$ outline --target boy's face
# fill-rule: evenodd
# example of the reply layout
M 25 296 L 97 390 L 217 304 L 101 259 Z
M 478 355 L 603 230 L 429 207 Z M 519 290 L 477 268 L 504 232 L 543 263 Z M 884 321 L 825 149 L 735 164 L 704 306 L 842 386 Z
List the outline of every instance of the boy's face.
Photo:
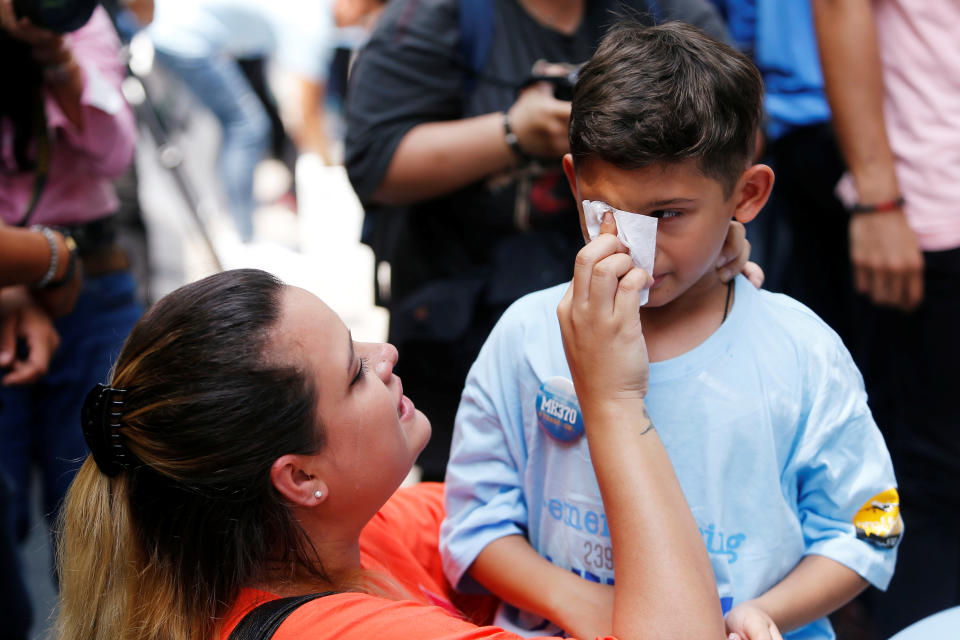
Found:
M 658 165 L 632 170 L 621 169 L 600 159 L 592 158 L 578 164 L 575 172 L 569 154 L 564 160 L 564 166 L 576 197 L 584 239 L 588 240 L 582 205 L 582 200 L 599 200 L 624 211 L 658 218 L 658 222 L 653 284 L 647 307 L 657 307 L 666 305 L 688 291 L 707 291 L 719 282 L 716 266 L 731 220 L 737 211 L 739 184 L 730 198 L 725 198 L 721 182 L 701 174 L 694 159 L 676 164 Z

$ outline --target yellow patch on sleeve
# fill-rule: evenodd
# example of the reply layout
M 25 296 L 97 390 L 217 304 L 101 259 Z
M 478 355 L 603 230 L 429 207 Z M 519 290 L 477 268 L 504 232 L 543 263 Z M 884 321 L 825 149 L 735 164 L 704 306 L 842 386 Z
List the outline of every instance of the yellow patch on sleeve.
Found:
M 875 496 L 866 502 L 855 515 L 854 520 L 858 538 L 866 540 L 878 546 L 886 548 L 891 548 L 895 546 L 901 537 L 904 527 L 900 512 L 900 504 L 898 492 L 894 487 Z

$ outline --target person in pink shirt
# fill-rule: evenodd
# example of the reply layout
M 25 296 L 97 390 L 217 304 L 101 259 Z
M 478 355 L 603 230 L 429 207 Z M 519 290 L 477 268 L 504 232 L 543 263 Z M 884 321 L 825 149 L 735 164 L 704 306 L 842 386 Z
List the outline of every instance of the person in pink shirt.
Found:
M 910 524 L 901 544 L 896 575 L 875 612 L 878 635 L 884 638 L 922 617 L 960 603 L 960 425 L 960 410 L 952 397 L 957 387 L 960 356 L 960 38 L 960 3 L 955 0 L 813 0 L 825 81 L 838 139 L 850 172 L 838 184 L 838 194 L 851 211 L 850 245 L 856 288 L 874 304 L 861 332 L 873 344 L 863 367 L 872 409 L 887 438 L 899 480 L 904 520 Z
M 44 513 L 54 516 L 79 463 L 88 454 L 79 428 L 79 410 L 90 386 L 103 380 L 130 329 L 142 312 L 125 255 L 115 244 L 110 221 L 119 203 L 110 180 L 125 170 L 132 161 L 136 131 L 133 114 L 119 90 L 125 71 L 119 56 L 119 41 L 104 9 L 98 7 L 84 26 L 63 36 L 15 15 L 11 0 L 0 0 L 0 177 L 0 215 L 9 226 L 54 226 L 77 241 L 77 258 L 59 252 L 51 242 L 51 263 L 74 260 L 86 277 L 74 310 L 55 323 L 62 342 L 45 375 L 34 383 L 16 387 L 0 386 L 0 442 L 0 471 L 12 486 L 11 519 L 15 536 L 22 540 L 28 531 L 28 486 L 34 464 L 40 468 Z M 40 288 L 53 286 L 53 278 L 44 277 L 33 285 Z

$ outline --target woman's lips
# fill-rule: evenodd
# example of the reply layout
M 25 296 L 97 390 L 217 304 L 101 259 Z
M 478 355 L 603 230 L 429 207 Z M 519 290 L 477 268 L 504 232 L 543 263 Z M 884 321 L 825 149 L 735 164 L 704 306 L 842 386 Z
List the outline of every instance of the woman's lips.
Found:
M 653 284 L 650 288 L 654 288 L 658 286 L 665 278 L 667 274 L 661 274 L 659 275 L 654 275 L 654 280 Z
M 415 408 L 413 403 L 407 396 L 402 396 L 400 406 L 399 417 L 401 421 L 405 421 L 414 415 Z
M 402 382 L 398 376 L 397 379 L 398 393 L 399 399 L 397 407 L 398 418 L 402 421 L 413 415 L 415 409 L 411 400 L 403 394 L 403 387 Z

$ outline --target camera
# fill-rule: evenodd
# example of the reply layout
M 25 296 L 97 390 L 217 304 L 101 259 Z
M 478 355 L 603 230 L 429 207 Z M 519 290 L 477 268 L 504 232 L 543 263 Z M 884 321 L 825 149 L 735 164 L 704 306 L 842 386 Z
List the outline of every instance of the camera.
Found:
M 559 75 L 543 75 L 535 74 L 531 76 L 523 83 L 522 88 L 526 87 L 539 82 L 546 82 L 552 84 L 554 96 L 557 100 L 572 101 L 573 93 L 579 74 L 579 65 L 565 74 Z
M 35 25 L 61 34 L 74 31 L 88 22 L 99 0 L 13 0 L 14 12 L 18 18 L 26 17 Z

